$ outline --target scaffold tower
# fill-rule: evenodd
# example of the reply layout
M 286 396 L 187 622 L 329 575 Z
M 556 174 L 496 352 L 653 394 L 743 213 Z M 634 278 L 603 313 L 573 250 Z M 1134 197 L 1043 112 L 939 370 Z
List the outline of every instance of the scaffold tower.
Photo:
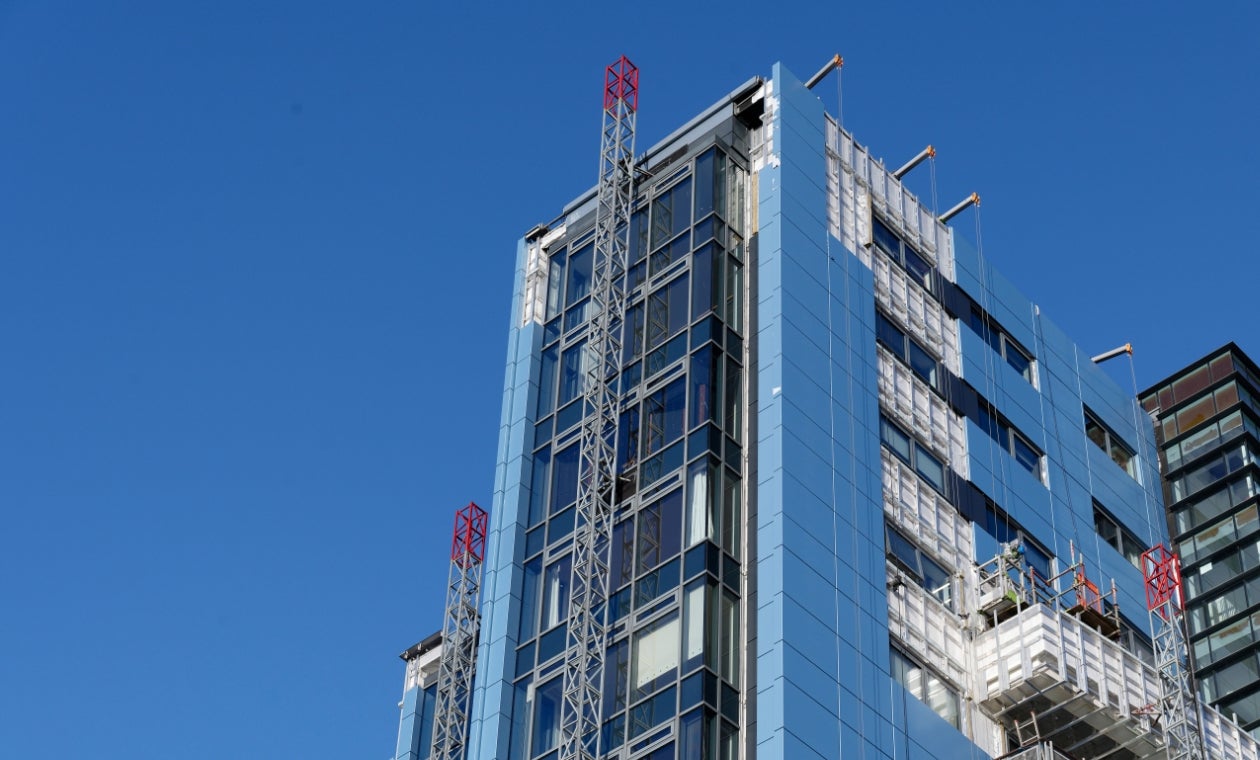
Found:
M 1168 750 L 1168 760 L 1202 760 L 1203 755 L 1194 698 L 1190 690 L 1189 675 L 1185 660 L 1184 638 L 1182 634 L 1182 606 L 1180 564 L 1178 556 L 1161 544 L 1148 550 L 1141 557 L 1148 608 L 1150 613 L 1155 661 L 1162 683 L 1161 711 Z
M 581 430 L 578 487 L 560 729 L 560 760 L 594 760 L 599 756 L 603 678 L 607 633 L 605 616 L 609 589 L 608 557 L 616 495 L 616 437 L 618 417 L 617 377 L 619 372 L 626 303 L 623 283 L 627 264 L 630 213 L 633 196 L 633 164 L 639 71 L 624 55 L 605 70 L 600 170 L 595 228 L 591 326 L 586 348 L 584 387 L 585 415 Z
M 475 670 L 476 651 L 480 621 L 478 605 L 488 524 L 488 512 L 472 502 L 456 512 L 452 543 L 446 610 L 438 675 L 435 711 L 430 758 L 434 760 L 464 760 L 468 726 L 468 714 Z

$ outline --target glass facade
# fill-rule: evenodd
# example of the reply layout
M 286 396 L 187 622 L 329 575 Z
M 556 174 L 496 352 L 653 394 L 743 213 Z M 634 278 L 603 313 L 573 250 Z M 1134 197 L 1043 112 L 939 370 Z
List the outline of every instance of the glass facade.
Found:
M 1257 499 L 1260 494 L 1260 400 L 1260 374 L 1253 362 L 1234 345 L 1226 345 L 1141 394 L 1142 405 L 1155 420 L 1170 530 L 1181 558 L 1192 659 L 1200 696 L 1255 734 L 1260 732 L 1260 538 Z
M 673 162 L 666 177 L 640 185 L 631 221 L 621 373 L 616 515 L 611 546 L 608 621 L 610 628 L 603 690 L 604 750 L 651 748 L 646 758 L 733 758 L 739 718 L 739 656 L 745 417 L 745 253 L 746 147 L 714 144 Z M 547 301 L 536 406 L 515 670 L 516 709 L 527 716 L 512 722 L 513 758 L 553 758 L 557 749 L 578 466 L 585 376 L 595 362 L 587 346 L 593 217 L 588 216 L 548 249 Z M 676 740 L 659 746 L 658 738 L 668 735 Z

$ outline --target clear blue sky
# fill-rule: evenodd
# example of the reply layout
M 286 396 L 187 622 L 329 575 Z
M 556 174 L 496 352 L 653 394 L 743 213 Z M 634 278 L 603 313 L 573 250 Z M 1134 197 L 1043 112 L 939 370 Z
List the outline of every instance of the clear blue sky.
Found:
M 1255 316 L 1259 66 L 1254 51 L 1260 12 L 1254 3 L 1216 3 L 1208 13 L 1183 3 L 806 3 L 634 4 L 619 23 L 596 2 L 527 7 L 425 2 L 112 2 L 0 0 L 0 670 L 0 756 L 7 758 L 379 758 L 392 754 L 403 668 L 395 654 L 439 627 L 452 511 L 472 499 L 490 506 L 515 239 L 596 180 L 602 67 L 624 52 L 642 67 L 640 149 L 778 59 L 804 78 L 836 51 L 844 55 L 844 124 L 892 165 L 935 143 L 940 206 L 981 192 L 984 253 L 1088 351 L 1133 341 L 1141 387 L 1229 339 L 1260 355 Z M 834 111 L 834 79 L 819 89 Z M 928 172 L 912 179 L 926 197 Z

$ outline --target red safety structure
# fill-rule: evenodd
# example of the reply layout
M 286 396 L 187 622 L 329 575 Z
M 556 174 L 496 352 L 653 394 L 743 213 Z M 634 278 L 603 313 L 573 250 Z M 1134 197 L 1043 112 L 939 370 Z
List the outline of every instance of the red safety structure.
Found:
M 1141 559 L 1145 580 L 1146 597 L 1149 610 L 1163 615 L 1180 610 L 1182 602 L 1180 592 L 1181 578 L 1179 557 L 1161 544 L 1152 548 L 1143 554 Z
M 614 109 L 623 104 L 631 112 L 637 111 L 637 105 L 639 70 L 624 54 L 617 61 L 606 68 L 605 83 L 604 106 L 605 110 Z
M 1154 657 L 1161 676 L 1163 725 L 1168 747 L 1168 760 L 1201 760 L 1203 756 L 1197 711 L 1191 708 L 1196 704 L 1190 690 L 1189 677 L 1184 646 L 1180 565 L 1178 556 L 1161 544 L 1150 549 L 1141 555 L 1141 567 L 1144 576 L 1147 602 L 1151 621 Z
M 462 566 L 483 561 L 488 524 L 488 513 L 471 501 L 467 506 L 456 512 L 451 556 L 452 562 Z
M 446 611 L 438 676 L 434 723 L 430 756 L 431 760 L 464 760 L 467 737 L 469 707 L 475 670 L 475 660 L 479 626 L 478 602 L 488 528 L 488 512 L 472 502 L 456 512 L 453 535 Z

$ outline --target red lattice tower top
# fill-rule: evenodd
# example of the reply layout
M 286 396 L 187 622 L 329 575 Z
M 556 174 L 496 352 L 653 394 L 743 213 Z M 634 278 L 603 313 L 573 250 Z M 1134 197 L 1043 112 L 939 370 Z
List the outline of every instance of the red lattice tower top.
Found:
M 488 513 L 471 501 L 467 506 L 456 511 L 451 556 L 452 562 L 464 568 L 483 562 L 488 528 Z
M 1179 557 L 1162 544 L 1151 548 L 1141 555 L 1141 566 L 1143 571 L 1148 609 L 1166 617 L 1170 612 L 1181 609 L 1181 577 Z M 1171 601 L 1171 611 L 1160 609 Z
M 619 101 L 624 102 L 632 112 L 637 111 L 639 69 L 624 55 L 606 68 L 604 102 L 605 111 L 614 108 Z

